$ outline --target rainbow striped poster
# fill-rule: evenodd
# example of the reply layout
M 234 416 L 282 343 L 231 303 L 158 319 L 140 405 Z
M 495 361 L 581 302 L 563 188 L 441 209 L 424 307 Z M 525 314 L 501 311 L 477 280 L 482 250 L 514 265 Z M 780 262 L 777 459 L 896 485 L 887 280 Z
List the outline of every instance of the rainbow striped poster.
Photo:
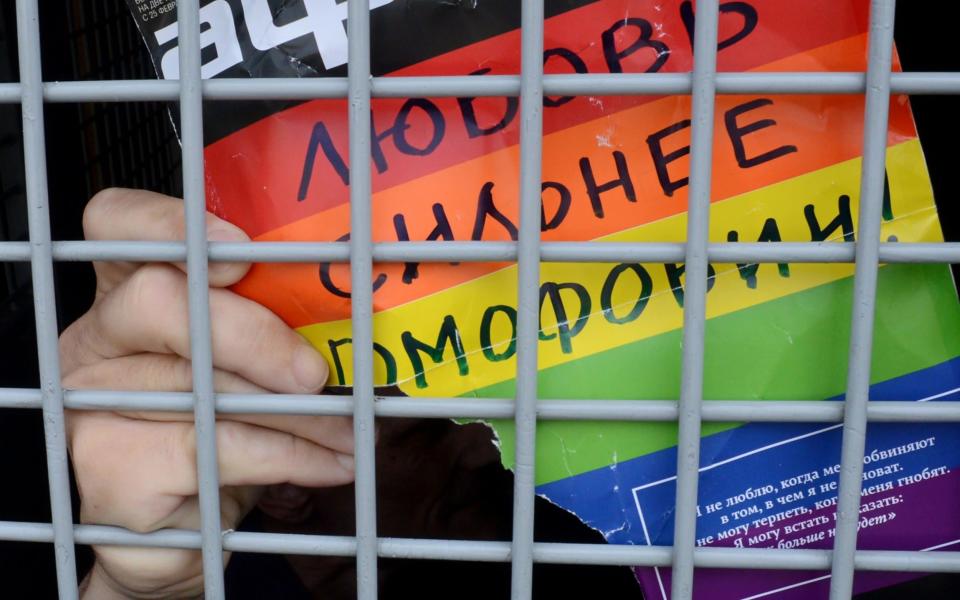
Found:
M 727 95 L 717 97 L 710 241 L 848 241 L 856 239 L 864 113 L 863 95 Z M 690 131 L 690 97 L 583 97 L 545 97 L 541 228 L 543 241 L 681 241 L 685 240 Z M 410 98 L 373 101 L 373 228 L 375 241 L 512 240 L 518 232 L 519 100 L 502 98 Z M 712 264 L 707 306 L 705 398 L 835 401 L 845 392 L 853 266 L 846 264 Z M 682 264 L 548 264 L 542 265 L 539 394 L 541 398 L 674 399 L 679 395 L 684 268 Z M 375 382 L 413 396 L 512 397 L 516 367 L 516 265 L 482 263 L 374 264 Z M 227 114 L 208 114 L 206 159 L 209 207 L 260 240 L 346 241 L 349 235 L 349 165 L 346 102 L 319 100 L 296 104 L 262 103 Z M 840 438 L 840 425 L 703 423 L 697 545 L 754 548 L 828 548 L 832 545 Z M 677 430 L 675 423 L 552 422 L 538 424 L 536 473 L 538 492 L 617 544 L 672 544 Z M 960 541 L 960 472 L 960 427 L 954 424 L 871 424 L 868 432 L 859 548 L 953 550 Z M 899 264 L 880 267 L 871 399 L 952 402 L 960 397 L 960 308 L 948 267 Z M 695 5 L 681 0 L 547 0 L 544 65 L 547 73 L 690 72 Z M 376 75 L 501 75 L 519 72 L 519 2 L 476 2 L 457 8 L 385 0 L 371 3 L 374 70 Z M 865 71 L 868 0 L 721 1 L 719 71 Z M 350 268 L 343 264 L 258 264 L 235 290 L 269 307 L 316 345 L 331 363 L 331 385 L 351 385 Z M 325 76 L 345 73 L 335 37 L 295 37 L 264 51 L 253 33 L 278 40 L 293 24 L 254 21 L 255 0 L 204 2 L 213 53 L 204 76 Z M 882 240 L 934 243 L 942 238 L 926 166 L 907 97 L 891 98 Z M 697 598 L 817 598 L 830 582 L 826 573 L 697 570 Z M 669 569 L 636 569 L 648 598 L 669 598 Z M 494 422 L 505 466 L 511 467 L 514 436 L 509 422 Z M 171 68 L 169 36 L 146 36 L 161 67 Z M 909 578 L 895 574 L 860 574 L 858 591 Z M 320 1 L 303 16 L 339 29 L 345 14 L 320 15 Z

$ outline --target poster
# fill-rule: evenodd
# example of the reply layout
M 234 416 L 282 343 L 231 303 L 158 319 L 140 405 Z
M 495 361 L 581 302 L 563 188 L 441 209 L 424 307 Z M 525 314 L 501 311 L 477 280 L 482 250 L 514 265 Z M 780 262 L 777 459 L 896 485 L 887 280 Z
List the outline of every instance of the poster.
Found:
M 716 103 L 710 242 L 836 242 L 856 240 L 864 100 L 862 95 L 718 95 Z M 690 135 L 690 98 L 686 96 L 545 97 L 541 229 L 543 241 L 682 242 L 685 237 Z M 516 240 L 519 167 L 518 98 L 409 98 L 372 101 L 373 236 L 375 241 Z M 839 401 L 845 389 L 853 267 L 846 264 L 711 264 L 708 292 L 704 397 L 713 400 L 780 400 Z M 680 264 L 542 264 L 538 397 L 542 399 L 674 399 L 679 396 L 684 267 Z M 304 102 L 207 103 L 205 121 L 208 208 L 243 228 L 256 241 L 343 241 L 349 239 L 349 166 L 346 103 L 342 99 Z M 516 266 L 505 263 L 374 264 L 375 379 L 410 396 L 513 397 L 516 365 Z M 696 544 L 753 548 L 828 548 L 832 547 L 841 426 L 824 424 L 703 423 Z M 676 455 L 675 423 L 540 422 L 537 435 L 537 492 L 619 544 L 672 545 Z M 952 550 L 960 543 L 960 516 L 948 501 L 960 494 L 960 427 L 956 424 L 869 424 L 858 547 L 867 549 Z M 899 264 L 880 267 L 872 371 L 871 400 L 955 401 L 960 394 L 960 309 L 947 266 Z M 373 73 L 387 76 L 516 74 L 519 70 L 519 3 L 506 1 L 375 0 L 371 5 Z M 343 77 L 346 66 L 346 4 L 327 1 L 212 0 L 202 5 L 203 77 Z M 695 5 L 681 0 L 547 0 L 544 65 L 546 73 L 690 72 Z M 718 70 L 739 72 L 862 71 L 866 68 L 867 0 L 751 0 L 721 2 Z M 269 307 L 310 340 L 331 362 L 331 385 L 351 385 L 350 267 L 344 264 L 257 264 L 235 290 Z M 894 242 L 942 242 L 931 186 L 907 97 L 891 97 L 881 239 Z M 697 598 L 810 598 L 825 595 L 829 573 L 697 569 L 694 588 Z M 178 77 L 174 3 L 128 0 L 162 77 Z M 635 569 L 648 598 L 669 598 L 669 569 Z M 507 468 L 513 457 L 512 422 L 492 423 Z M 857 592 L 917 575 L 860 573 Z

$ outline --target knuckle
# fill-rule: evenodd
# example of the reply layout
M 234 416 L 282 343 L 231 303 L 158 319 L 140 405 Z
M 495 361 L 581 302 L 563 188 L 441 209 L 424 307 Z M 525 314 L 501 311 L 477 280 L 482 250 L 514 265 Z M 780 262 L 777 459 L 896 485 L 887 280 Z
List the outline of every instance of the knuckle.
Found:
M 69 443 L 73 465 L 78 475 L 89 473 L 92 467 L 97 464 L 95 457 L 96 453 L 95 448 L 91 446 L 90 442 L 91 438 L 88 431 L 89 428 L 82 417 L 76 414 L 73 418 L 69 419 L 71 426 L 70 428 L 71 432 Z
M 90 369 L 79 368 L 68 374 L 63 376 L 61 383 L 62 387 L 66 390 L 75 390 L 92 389 L 98 387 Z
M 238 446 L 241 446 L 244 442 L 242 431 L 244 426 L 242 423 L 226 420 L 217 420 L 216 427 L 218 441 L 228 449 Z
M 111 452 L 105 452 L 101 440 L 109 437 L 102 427 L 98 427 L 98 419 L 75 414 L 70 420 L 69 447 L 78 489 L 87 514 L 98 512 L 98 508 L 103 506 L 108 498 L 113 495 L 111 491 L 116 481 L 115 477 L 109 476 L 113 469 L 110 460 L 117 455 Z
M 83 229 L 87 239 L 107 239 L 116 237 L 118 231 L 124 231 L 135 239 L 160 239 L 183 240 L 185 228 L 182 202 L 178 199 L 142 191 L 122 188 L 106 188 L 93 196 L 85 208 L 83 218 Z M 117 223 L 127 223 L 128 227 L 116 230 Z M 130 225 L 141 226 L 140 230 L 131 229 Z M 131 217 L 136 221 L 130 224 Z
M 150 264 L 140 268 L 128 280 L 125 297 L 125 308 L 133 315 L 153 316 L 164 313 L 166 309 L 185 296 L 186 283 L 182 274 L 173 268 L 165 265 Z
M 234 455 L 240 448 L 246 448 L 253 452 L 259 447 L 254 443 L 256 440 L 247 439 L 245 425 L 232 421 L 217 421 L 216 426 L 216 432 L 219 455 L 224 456 Z
M 83 213 L 82 224 L 85 237 L 89 239 L 101 239 L 105 224 L 114 217 L 114 213 L 122 203 L 127 191 L 121 188 L 106 188 L 95 194 L 88 202 Z
M 126 378 L 127 386 L 131 389 L 156 390 L 162 389 L 166 391 L 181 392 L 189 392 L 192 388 L 192 377 L 191 362 L 178 356 L 161 354 L 153 354 L 140 357 L 136 364 L 137 376 L 132 378 Z
M 285 433 L 282 450 L 282 459 L 296 470 L 299 467 L 305 466 L 308 461 L 308 454 L 306 451 L 304 440 L 290 433 Z
M 167 454 L 169 464 L 177 465 L 186 472 L 195 473 L 196 469 L 195 457 L 196 453 L 196 433 L 194 427 L 189 424 L 176 424 L 169 428 L 171 434 L 166 439 L 161 451 Z
M 166 197 L 161 197 L 155 202 L 145 205 L 146 221 L 159 238 L 173 240 L 183 240 L 185 236 L 184 206 L 180 200 Z
M 188 360 L 173 356 L 169 356 L 165 361 L 155 361 L 154 366 L 158 379 L 155 381 L 162 381 L 170 382 L 171 389 L 175 390 L 190 391 L 192 388 L 192 363 Z
M 91 378 L 92 373 L 76 373 L 103 358 L 102 352 L 104 341 L 100 333 L 92 322 L 92 311 L 88 311 L 79 319 L 66 328 L 58 340 L 58 349 L 63 375 L 63 386 L 72 389 L 80 389 L 97 384 Z
M 76 321 L 66 328 L 60 336 L 58 340 L 58 350 L 61 364 L 66 365 L 71 365 L 78 362 L 77 359 L 82 352 L 82 343 L 81 343 L 83 324 L 81 323 L 82 317 L 81 320 Z
M 247 348 L 270 349 L 274 351 L 280 350 L 287 333 L 286 328 L 278 318 L 267 310 L 257 307 L 251 303 L 250 308 L 244 318 L 245 327 L 243 334 L 246 338 L 245 344 Z

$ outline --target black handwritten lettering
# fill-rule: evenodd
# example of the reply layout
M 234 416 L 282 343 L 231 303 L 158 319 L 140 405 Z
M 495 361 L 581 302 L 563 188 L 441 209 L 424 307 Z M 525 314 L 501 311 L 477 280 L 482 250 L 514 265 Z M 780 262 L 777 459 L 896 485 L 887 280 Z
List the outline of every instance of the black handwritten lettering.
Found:
M 608 274 L 602 287 L 600 301 L 603 314 L 608 322 L 616 324 L 624 324 L 634 321 L 642 314 L 651 296 L 653 284 L 650 275 L 641 264 L 618 264 Z M 633 271 L 640 283 L 640 291 L 634 305 L 627 314 L 621 317 L 616 316 L 612 302 L 614 290 L 621 275 L 627 271 Z
M 397 114 L 391 127 L 381 133 L 377 133 L 374 128 L 372 140 L 372 151 L 373 159 L 379 173 L 383 173 L 389 168 L 380 143 L 388 138 L 392 138 L 394 147 L 401 153 L 412 156 L 426 156 L 432 153 L 440 144 L 445 134 L 446 126 L 445 120 L 441 111 L 432 101 L 422 98 L 410 98 L 404 102 Z M 419 147 L 410 142 L 407 136 L 407 132 L 411 127 L 409 123 L 413 109 L 417 109 L 427 116 L 430 122 L 430 139 L 426 143 Z M 373 116 L 371 112 L 371 121 Z
M 824 227 L 821 227 L 817 218 L 814 204 L 809 204 L 804 207 L 804 215 L 810 230 L 811 241 L 817 242 L 827 240 L 838 229 L 842 230 L 844 241 L 854 241 L 854 228 L 852 216 L 850 209 L 850 198 L 846 195 L 841 195 L 838 200 L 838 215 Z
M 383 173 L 388 169 L 388 165 L 386 157 L 382 147 L 382 142 L 389 139 L 394 135 L 395 123 L 388 127 L 382 132 L 378 132 L 377 129 L 373 111 L 372 110 L 370 115 L 371 125 L 371 154 L 373 161 L 378 173 Z
M 325 124 L 321 121 L 316 123 L 312 130 L 303 166 L 297 199 L 301 201 L 306 199 L 312 177 L 318 149 L 322 149 L 324 155 L 345 186 L 349 184 L 349 169 L 334 145 Z
M 686 145 L 665 155 L 662 146 L 662 141 L 667 137 L 691 126 L 691 120 L 684 119 L 652 134 L 646 139 L 661 187 L 666 196 L 672 197 L 674 192 L 690 184 L 688 176 L 674 181 L 670 178 L 669 167 L 670 163 L 683 157 L 690 153 L 690 146 Z
M 506 360 L 512 357 L 516 351 L 516 338 L 517 314 L 514 308 L 504 305 L 495 305 L 487 308 L 483 314 L 480 325 L 480 342 L 484 356 L 491 362 L 498 362 Z M 491 338 L 491 330 L 494 316 L 498 313 L 502 313 L 508 318 L 511 326 L 511 332 L 508 347 L 503 351 L 499 353 L 494 349 L 494 345 Z
M 758 14 L 755 8 L 746 2 L 739 1 L 735 2 L 725 2 L 720 4 L 719 9 L 720 14 L 733 13 L 741 15 L 743 19 L 743 25 L 739 31 L 725 39 L 718 41 L 718 51 L 734 45 L 748 36 L 754 31 L 758 23 Z M 693 46 L 695 19 L 692 3 L 688 0 L 684 0 L 680 7 L 681 17 L 686 28 L 691 47 Z
M 765 98 L 760 98 L 737 106 L 724 113 L 724 122 L 733 147 L 738 166 L 744 169 L 754 167 L 773 160 L 784 155 L 797 152 L 797 147 L 793 145 L 783 145 L 752 157 L 747 157 L 743 139 L 749 134 L 776 125 L 776 121 L 772 119 L 763 119 L 744 125 L 738 124 L 738 117 L 752 110 L 773 104 L 772 100 Z
M 336 296 L 344 298 L 351 298 L 351 293 L 342 289 L 333 282 L 331 276 L 331 262 L 320 263 L 319 270 L 319 275 L 321 283 L 328 292 Z M 383 273 L 379 273 L 373 283 L 373 291 L 375 292 L 380 289 L 387 279 L 387 275 Z M 337 239 L 338 242 L 348 241 L 350 238 L 350 234 L 345 234 Z
M 478 124 L 478 120 L 474 104 L 477 98 L 456 98 L 462 114 L 465 127 L 469 138 L 474 138 L 491 135 L 505 129 L 516 117 L 519 107 L 519 99 L 515 97 L 508 97 L 503 115 L 497 122 L 492 125 L 482 127 Z M 483 68 L 470 73 L 470 75 L 484 75 L 492 69 Z
M 395 385 L 397 382 L 397 363 L 391 352 L 381 344 L 374 342 L 373 347 L 376 354 L 379 355 L 384 362 L 386 371 L 386 385 Z M 352 338 L 348 337 L 335 340 L 328 340 L 328 346 L 331 352 L 338 384 L 343 385 L 346 383 L 343 366 L 339 353 L 339 347 L 346 344 L 352 345 Z
M 471 236 L 471 240 L 478 241 L 482 239 L 488 215 L 503 226 L 510 236 L 511 240 L 516 241 L 518 238 L 518 231 L 516 226 L 501 212 L 497 208 L 494 203 L 492 192 L 494 186 L 493 182 L 487 182 L 483 186 L 479 195 L 473 230 Z
M 678 306 L 683 307 L 685 291 L 683 287 L 683 276 L 685 272 L 685 264 L 673 264 L 667 263 L 664 264 L 669 286 Z M 716 273 L 712 264 L 708 264 L 707 292 L 711 291 L 715 284 Z
M 541 202 L 541 231 L 545 231 L 555 229 L 561 225 L 568 213 L 571 203 L 572 195 L 569 189 L 564 185 L 558 182 L 548 181 L 544 181 L 541 187 L 542 191 Z M 558 201 L 557 209 L 552 217 L 548 220 L 546 214 L 546 203 L 542 193 L 549 189 L 557 191 Z
M 543 63 L 545 68 L 550 58 L 555 56 L 563 59 L 572 67 L 575 73 L 582 74 L 588 72 L 588 68 L 585 62 L 574 52 L 566 48 L 560 47 L 551 49 L 545 51 Z M 544 106 L 549 107 L 557 107 L 567 103 L 574 99 L 573 95 L 553 98 L 544 95 L 543 102 Z
M 637 202 L 634 186 L 628 168 L 625 155 L 619 151 L 614 151 L 612 155 L 618 172 L 618 177 L 603 184 L 597 184 L 592 165 L 588 157 L 584 157 L 579 160 L 579 167 L 594 214 L 599 218 L 604 218 L 604 213 L 601 194 L 622 187 L 626 199 L 630 202 Z
M 433 241 L 440 239 L 447 241 L 454 241 L 454 235 L 442 204 L 436 202 L 431 206 L 436 225 L 426 237 L 426 241 Z M 398 241 L 410 241 L 405 218 L 403 214 L 394 214 L 393 222 Z M 420 263 L 412 262 L 406 262 L 402 278 L 403 283 L 409 284 L 419 276 L 418 268 Z
M 757 241 L 760 242 L 778 242 L 782 241 L 781 235 L 776 220 L 772 218 L 768 218 L 765 222 Z M 738 262 L 737 266 L 740 277 L 746 282 L 748 288 L 753 289 L 757 288 L 757 279 L 756 275 L 759 268 L 759 263 L 754 263 L 742 264 Z M 778 263 L 778 270 L 782 278 L 790 276 L 789 265 L 785 263 Z M 734 230 L 728 232 L 727 239 L 728 242 L 739 242 L 739 233 Z
M 661 41 L 652 39 L 653 30 L 650 22 L 641 18 L 630 17 L 617 21 L 602 33 L 601 40 L 605 61 L 610 73 L 624 73 L 623 60 L 629 56 L 645 48 L 651 48 L 655 53 L 657 58 L 646 68 L 646 72 L 650 73 L 659 71 L 669 58 L 670 54 L 669 47 Z M 624 48 L 617 48 L 617 32 L 628 26 L 638 29 L 639 33 L 634 41 Z
M 885 174 L 883 194 L 882 211 L 882 220 L 889 221 L 893 220 L 893 215 L 891 197 L 889 172 L 885 170 Z
M 540 295 L 541 313 L 545 304 L 545 300 L 549 299 L 551 307 L 556 318 L 557 333 L 547 334 L 543 332 L 542 325 L 539 334 L 539 340 L 547 341 L 559 337 L 562 352 L 568 354 L 572 352 L 572 338 L 579 334 L 586 324 L 591 312 L 592 301 L 585 287 L 577 283 L 562 283 L 546 282 L 541 286 Z M 572 290 L 579 299 L 579 314 L 571 327 L 561 294 L 562 290 Z
M 415 376 L 415 385 L 421 389 L 427 387 L 426 375 L 424 371 L 424 365 L 420 353 L 426 353 L 434 363 L 438 364 L 442 363 L 445 349 L 448 343 L 451 345 L 458 367 L 460 375 L 465 376 L 470 372 L 460 333 L 453 316 L 447 315 L 443 318 L 435 346 L 430 345 L 415 338 L 410 331 L 404 331 L 401 335 L 401 341 L 413 368 Z

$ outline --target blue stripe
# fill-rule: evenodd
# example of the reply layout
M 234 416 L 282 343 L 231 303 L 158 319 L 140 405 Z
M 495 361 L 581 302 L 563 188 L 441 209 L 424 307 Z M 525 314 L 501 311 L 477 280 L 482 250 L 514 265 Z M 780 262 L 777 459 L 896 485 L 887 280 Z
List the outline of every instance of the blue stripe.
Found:
M 601 532 L 610 543 L 672 545 L 675 490 L 676 451 L 673 447 L 540 486 L 536 490 L 554 503 L 577 514 L 585 523 Z M 756 489 L 773 484 L 778 492 L 762 500 L 771 500 L 800 488 L 780 490 L 782 480 L 803 473 L 818 472 L 818 479 L 810 485 L 830 484 L 837 476 L 824 476 L 823 469 L 839 463 L 841 428 L 827 424 L 753 423 L 704 437 L 701 447 L 700 503 L 702 507 L 741 493 L 749 487 Z M 880 484 L 932 467 L 960 465 L 960 423 L 876 423 L 870 425 L 867 438 L 867 452 L 884 450 L 930 437 L 937 438 L 933 445 L 922 450 L 901 455 L 877 465 L 899 463 L 901 470 L 866 482 L 866 486 Z M 880 401 L 899 400 L 960 401 L 960 361 L 959 357 L 936 366 L 873 385 L 870 399 Z M 698 518 L 698 538 L 733 527 L 737 522 L 720 523 L 719 514 L 729 515 L 729 507 L 708 515 Z M 776 503 L 770 514 L 798 506 L 811 507 L 820 495 L 795 500 L 786 504 Z M 793 438 L 802 438 L 785 444 L 780 443 Z M 759 452 L 760 448 L 781 444 Z M 765 516 L 757 513 L 750 520 Z

